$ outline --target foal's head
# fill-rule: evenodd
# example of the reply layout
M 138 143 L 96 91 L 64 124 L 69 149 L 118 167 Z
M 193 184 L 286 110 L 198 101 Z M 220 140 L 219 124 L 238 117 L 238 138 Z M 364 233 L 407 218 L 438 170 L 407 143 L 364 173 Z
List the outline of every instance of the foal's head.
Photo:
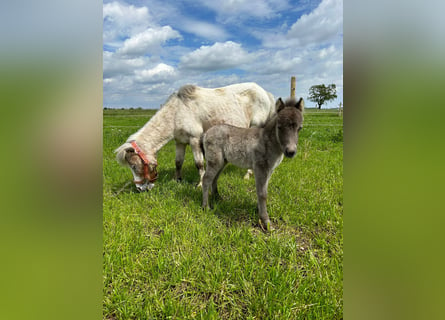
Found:
M 286 157 L 291 158 L 297 153 L 298 134 L 302 127 L 304 104 L 303 98 L 300 98 L 298 102 L 294 99 L 289 99 L 284 103 L 280 97 L 276 103 L 277 117 L 276 134 L 282 151 Z

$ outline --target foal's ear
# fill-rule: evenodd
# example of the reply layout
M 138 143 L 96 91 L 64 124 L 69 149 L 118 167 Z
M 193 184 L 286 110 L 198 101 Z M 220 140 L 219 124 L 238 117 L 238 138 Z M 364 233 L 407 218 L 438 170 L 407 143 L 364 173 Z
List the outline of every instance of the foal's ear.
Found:
M 284 102 L 282 101 L 281 96 L 276 102 L 275 106 L 276 108 L 276 112 L 278 112 L 284 108 L 285 106 Z
M 302 113 L 304 110 L 304 101 L 302 97 L 301 96 L 299 100 L 296 104 L 295 107 L 301 111 Z

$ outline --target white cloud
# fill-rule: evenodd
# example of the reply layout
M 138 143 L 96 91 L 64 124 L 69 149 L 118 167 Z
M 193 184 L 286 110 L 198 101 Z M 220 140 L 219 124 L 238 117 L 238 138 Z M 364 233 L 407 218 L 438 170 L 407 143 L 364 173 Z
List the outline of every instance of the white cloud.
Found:
M 116 2 L 104 4 L 103 9 L 103 35 L 104 43 L 113 43 L 121 39 L 143 31 L 144 30 L 153 25 L 152 18 L 147 7 L 137 7 Z
M 149 62 L 149 59 L 145 57 L 132 58 L 128 59 L 124 59 L 118 56 L 114 53 L 105 51 L 103 53 L 103 79 L 109 79 L 115 77 L 119 75 L 128 75 L 133 74 L 135 69 L 143 67 Z
M 253 2 L 250 0 L 233 0 L 225 1 L 203 0 L 198 0 L 201 4 L 217 13 L 218 19 L 226 23 L 231 23 L 238 22 L 241 20 L 246 20 L 252 18 L 270 18 L 277 15 L 276 11 L 289 7 L 289 6 L 286 0 L 257 0 Z
M 202 46 L 198 49 L 181 58 L 180 67 L 183 69 L 203 71 L 214 71 L 237 67 L 247 62 L 250 58 L 248 53 L 242 48 L 241 44 L 230 41 L 223 43 L 218 42 L 211 46 Z
M 161 63 L 155 67 L 151 69 L 137 70 L 135 72 L 135 80 L 139 82 L 148 83 L 153 83 L 169 81 L 173 80 L 176 76 L 176 72 L 174 67 Z
M 223 75 L 219 76 L 211 75 L 209 77 L 205 78 L 201 76 L 199 80 L 199 84 L 204 87 L 213 88 L 221 87 L 237 83 L 243 82 L 242 77 L 241 79 L 239 75 L 233 74 L 229 74 L 231 75 Z
M 113 22 L 117 25 L 123 25 L 127 26 L 129 25 L 146 24 L 150 17 L 147 7 L 141 7 L 137 8 L 132 5 L 124 5 L 118 2 L 108 3 L 103 5 L 103 18 L 108 19 Z
M 342 34 L 343 22 L 343 4 L 342 0 L 323 0 L 315 10 L 308 14 L 302 15 L 290 28 L 286 33 L 275 33 L 263 34 L 257 33 L 256 36 L 263 40 L 263 44 L 267 47 L 287 47 L 292 46 L 301 48 L 315 45 L 320 46 L 329 42 L 335 41 Z
M 199 36 L 206 39 L 213 40 L 224 40 L 228 38 L 228 34 L 223 28 L 214 24 L 209 23 L 190 19 L 184 19 L 181 24 L 181 29 L 185 31 Z
M 267 74 L 281 74 L 290 72 L 293 70 L 297 70 L 302 68 L 306 58 L 304 52 L 296 52 L 290 49 L 283 49 L 279 50 L 264 50 L 256 54 L 255 62 L 246 67 L 247 70 L 254 73 L 266 75 Z M 265 60 L 268 63 L 264 63 Z
M 311 47 L 299 50 L 292 48 L 266 49 L 250 54 L 256 56 L 255 60 L 244 67 L 248 75 L 248 81 L 252 80 L 261 84 L 276 96 L 285 98 L 289 96 L 290 80 L 291 76 L 296 76 L 297 80 L 296 92 L 297 96 L 301 96 L 306 99 L 310 86 L 318 84 L 329 84 L 333 83 L 337 84 L 338 101 L 342 101 L 343 71 L 343 55 L 341 46 L 331 45 L 322 49 Z M 337 101 L 328 104 L 331 106 L 339 105 Z
M 320 4 L 314 11 L 309 14 L 301 16 L 301 17 L 290 29 L 287 35 L 287 39 L 295 39 L 303 45 L 317 43 L 322 43 L 330 40 L 342 32 L 342 23 L 343 19 L 342 8 L 342 0 L 323 0 Z
M 117 50 L 118 54 L 130 56 L 140 56 L 150 52 L 152 50 L 156 50 L 167 41 L 171 39 L 181 38 L 181 35 L 175 30 L 168 26 L 158 28 L 150 28 L 142 32 L 135 35 L 128 39 L 124 42 L 122 47 Z
M 328 57 L 332 55 L 336 52 L 335 46 L 332 45 L 327 48 L 324 48 L 319 51 L 318 56 L 318 57 L 322 59 L 326 57 Z
M 222 2 L 211 0 L 185 0 L 183 4 L 167 0 L 144 0 L 144 8 L 116 2 L 104 6 L 104 50 L 103 57 L 104 79 L 104 105 L 159 107 L 173 91 L 185 84 L 190 83 L 206 87 L 217 87 L 239 82 L 255 81 L 277 97 L 288 97 L 291 76 L 297 76 L 297 95 L 306 98 L 311 85 L 336 83 L 339 97 L 331 106 L 342 100 L 343 83 L 342 18 L 342 0 L 324 0 L 317 6 L 318 2 L 304 1 L 289 7 L 289 0 L 259 0 L 254 3 L 243 0 L 229 0 Z M 183 5 L 195 6 L 197 13 L 181 10 Z M 209 20 L 203 14 L 210 10 L 214 12 Z M 253 33 L 262 41 L 261 45 L 251 37 Z M 307 13 L 298 19 L 302 11 Z

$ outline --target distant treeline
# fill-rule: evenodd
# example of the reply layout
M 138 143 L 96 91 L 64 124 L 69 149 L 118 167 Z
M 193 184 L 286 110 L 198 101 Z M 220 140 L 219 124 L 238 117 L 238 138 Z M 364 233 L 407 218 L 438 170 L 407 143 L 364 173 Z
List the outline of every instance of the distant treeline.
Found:
M 103 110 L 143 110 L 147 108 L 138 107 L 138 108 L 129 107 L 131 108 L 120 107 L 122 108 L 107 107 L 103 107 Z

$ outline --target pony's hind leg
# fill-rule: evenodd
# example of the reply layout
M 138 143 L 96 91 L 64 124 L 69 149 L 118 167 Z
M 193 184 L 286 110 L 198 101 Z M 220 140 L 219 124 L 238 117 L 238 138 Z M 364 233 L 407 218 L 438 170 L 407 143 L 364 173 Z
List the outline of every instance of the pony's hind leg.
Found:
M 199 172 L 200 178 L 200 180 L 197 186 L 197 187 L 201 187 L 203 182 L 203 178 L 205 173 L 204 164 L 204 158 L 203 153 L 200 146 L 200 142 L 199 138 L 197 139 L 195 138 L 190 140 L 190 144 L 192 151 L 195 163 L 196 166 Z
M 178 142 L 176 142 L 176 153 L 175 162 L 176 170 L 175 177 L 176 181 L 181 181 L 182 179 L 182 166 L 184 161 L 185 155 L 186 145 Z

